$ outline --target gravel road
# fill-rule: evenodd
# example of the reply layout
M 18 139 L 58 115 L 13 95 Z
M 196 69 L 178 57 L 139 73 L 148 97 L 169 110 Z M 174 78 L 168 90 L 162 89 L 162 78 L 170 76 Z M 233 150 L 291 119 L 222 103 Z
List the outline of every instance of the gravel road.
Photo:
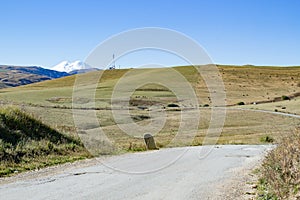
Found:
M 265 145 L 221 145 L 213 147 L 211 146 L 206 146 L 179 148 L 173 148 L 139 153 L 127 154 L 105 158 L 93 159 L 90 164 L 81 165 L 80 163 L 75 167 L 70 166 L 58 167 L 51 173 L 45 173 L 45 169 L 40 172 L 28 172 L 24 177 L 20 178 L 13 177 L 0 180 L 0 199 L 6 200 L 19 199 L 37 200 L 44 199 L 113 199 L 182 199 L 235 199 L 245 192 L 241 190 L 242 184 L 245 184 L 247 174 L 260 162 L 267 150 L 271 149 L 273 146 Z M 203 154 L 209 152 L 204 158 Z

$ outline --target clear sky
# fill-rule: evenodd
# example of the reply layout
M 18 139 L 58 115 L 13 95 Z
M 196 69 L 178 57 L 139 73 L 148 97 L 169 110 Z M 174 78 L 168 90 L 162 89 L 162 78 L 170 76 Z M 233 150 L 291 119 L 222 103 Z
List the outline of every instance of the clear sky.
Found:
M 202 45 L 215 63 L 226 64 L 282 65 L 300 65 L 300 1 L 296 0 L 179 0 L 79 0 L 43 0 L 25 0 L 2 0 L 0 4 L 0 24 L 1 28 L 0 39 L 0 64 L 29 65 L 40 65 L 46 67 L 50 67 L 64 60 L 82 60 L 102 41 L 111 36 L 120 32 L 135 28 L 148 27 L 160 27 L 172 29 L 186 34 Z M 168 64 L 172 65 L 181 64 L 169 59 Z

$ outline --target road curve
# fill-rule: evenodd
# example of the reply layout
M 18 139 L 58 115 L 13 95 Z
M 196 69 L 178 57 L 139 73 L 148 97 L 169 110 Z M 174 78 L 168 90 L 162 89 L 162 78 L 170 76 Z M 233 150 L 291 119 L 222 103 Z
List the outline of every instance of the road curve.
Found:
M 299 118 L 300 120 L 300 115 L 288 113 L 280 112 L 271 111 L 267 110 L 254 109 L 246 108 L 240 108 L 224 107 L 218 107 L 220 108 L 228 110 L 237 110 L 250 111 L 255 112 L 266 113 L 278 115 L 289 117 L 295 118 Z
M 262 158 L 267 150 L 271 149 L 273 146 L 265 145 L 219 145 L 215 147 L 208 146 L 162 149 L 162 150 L 128 154 L 101 159 L 92 166 L 75 169 L 66 169 L 54 175 L 15 181 L 11 183 L 4 183 L 0 184 L 0 199 L 6 200 L 25 199 L 31 200 L 50 199 L 76 199 L 80 200 L 85 199 L 109 199 L 113 200 L 118 199 L 181 199 L 221 199 L 233 192 L 226 189 L 226 184 L 228 184 L 234 179 L 242 178 L 240 171 L 253 168 Z M 206 156 L 201 159 L 201 153 L 210 151 Z

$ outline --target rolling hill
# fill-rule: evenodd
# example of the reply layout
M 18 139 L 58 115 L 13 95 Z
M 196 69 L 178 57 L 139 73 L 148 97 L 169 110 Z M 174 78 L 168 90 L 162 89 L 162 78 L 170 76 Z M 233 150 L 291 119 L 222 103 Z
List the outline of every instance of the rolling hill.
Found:
M 69 76 L 69 74 L 65 72 L 60 72 L 52 70 L 41 68 L 43 67 L 31 66 L 33 67 L 14 66 L 0 65 L 0 88 L 14 87 L 38 82 Z
M 300 67 L 275 67 L 235 66 L 231 66 L 219 65 L 218 68 L 225 87 L 227 105 L 235 105 L 241 102 L 248 104 L 270 102 L 279 100 L 284 96 L 296 96 L 300 91 Z M 58 105 L 70 106 L 68 99 L 66 102 L 61 101 L 58 103 L 47 101 L 53 97 L 61 97 L 67 99 L 71 98 L 74 82 L 77 76 L 70 76 L 20 87 L 2 90 L 0 98 L 7 98 L 7 100 L 25 103 L 31 103 L 35 102 L 41 104 L 45 104 L 53 106 Z M 101 81 L 95 97 L 110 98 L 113 89 L 115 85 L 123 75 L 134 69 L 122 69 L 120 70 L 115 70 L 97 71 L 89 72 L 79 75 L 82 79 L 86 79 L 87 84 L 94 79 L 101 75 Z M 202 77 L 194 67 L 186 66 L 173 68 L 184 76 L 194 88 L 201 101 L 202 105 L 211 103 L 208 90 Z M 165 98 L 170 95 L 170 91 L 164 89 L 160 91 L 160 86 L 152 84 L 136 90 L 137 96 L 147 96 L 155 98 Z M 149 76 L 162 76 L 162 72 L 168 72 L 161 69 L 137 69 L 138 73 L 136 76 L 141 78 Z M 21 94 L 24 98 L 18 98 Z M 85 92 L 89 91 L 88 87 Z
M 69 66 L 67 72 L 61 69 L 59 71 L 52 69 L 46 69 L 41 67 L 33 66 L 26 67 L 24 66 L 16 66 L 0 65 L 0 89 L 3 88 L 15 87 L 44 81 L 49 80 L 51 80 L 59 78 L 77 74 L 81 74 L 89 72 L 99 71 L 99 69 L 93 68 L 81 68 L 81 65 L 76 67 L 77 66 L 73 67 L 77 62 L 74 64 L 73 62 L 72 66 Z
M 211 105 L 210 95 L 203 79 L 196 69 L 190 66 L 162 69 L 127 69 L 99 71 L 61 78 L 13 88 L 5 88 L 0 91 L 0 103 L 20 106 L 50 126 L 65 133 L 77 135 L 79 130 L 74 126 L 72 107 L 79 109 L 83 112 L 94 109 L 102 127 L 108 136 L 115 138 L 115 143 L 120 150 L 137 149 L 144 149 L 143 141 L 124 134 L 118 127 L 112 115 L 111 98 L 116 84 L 127 75 L 129 80 L 143 80 L 148 77 L 161 77 L 169 70 L 175 70 L 184 76 L 191 84 L 199 98 L 200 109 L 202 116 L 197 135 L 193 141 L 193 145 L 201 144 L 210 123 Z M 261 142 L 261 138 L 271 136 L 275 139 L 281 135 L 290 132 L 291 128 L 299 125 L 299 120 L 269 113 L 263 113 L 239 110 L 238 104 L 242 102 L 252 109 L 263 109 L 266 104 L 269 110 L 277 109 L 281 112 L 289 111 L 298 106 L 297 95 L 300 91 L 300 67 L 265 67 L 243 66 L 228 66 L 218 65 L 219 73 L 223 80 L 225 88 L 227 105 L 232 107 L 226 111 L 226 119 L 221 137 L 217 141 L 221 144 L 256 144 Z M 158 146 L 166 146 L 174 136 L 174 131 L 178 130 L 178 122 L 181 108 L 189 108 L 185 101 L 179 101 L 171 90 L 158 84 L 146 84 L 136 88 L 130 99 L 130 112 L 134 121 L 142 125 L 147 125 L 151 119 L 147 110 L 153 106 L 166 111 L 168 115 L 165 126 L 157 136 Z M 76 104 L 72 104 L 74 85 L 76 78 L 82 79 L 82 96 L 76 98 Z M 88 116 L 82 119 L 85 130 L 96 130 Z M 96 81 L 102 75 L 96 90 L 91 82 Z M 188 142 L 181 141 L 177 146 L 192 145 Z M 172 109 L 167 106 L 173 104 L 177 104 L 179 108 Z M 95 93 L 95 105 L 89 95 Z M 281 96 L 290 96 L 292 100 L 283 100 Z M 285 110 L 277 108 L 278 104 L 285 106 Z M 176 81 L 169 79 L 170 84 L 176 85 Z M 294 109 L 293 113 L 299 114 L 299 109 Z M 188 113 L 191 117 L 194 111 L 191 109 Z M 268 103 L 276 100 L 276 105 Z
M 32 115 L 51 128 L 66 135 L 79 136 L 87 149 L 93 154 L 105 154 L 145 150 L 144 139 L 126 134 L 122 131 L 115 120 L 113 114 L 114 109 L 111 105 L 111 99 L 117 83 L 127 76 L 127 81 L 143 80 L 154 77 L 163 77 L 171 85 L 177 85 L 176 80 L 164 75 L 169 71 L 174 70 L 182 75 L 191 85 L 199 98 L 201 117 L 196 135 L 192 138 L 176 135 L 179 128 L 181 114 L 182 110 L 191 118 L 188 123 L 192 122 L 196 110 L 188 105 L 185 100 L 179 101 L 171 90 L 161 84 L 153 83 L 138 86 L 131 96 L 129 104 L 131 117 L 133 121 L 141 126 L 147 126 L 152 119 L 149 115 L 149 110 L 156 108 L 166 113 L 166 121 L 163 128 L 155 135 L 157 147 L 168 147 L 198 145 L 202 145 L 210 125 L 213 108 L 210 99 L 210 94 L 202 77 L 194 67 L 188 66 L 170 68 L 105 70 L 64 77 L 12 88 L 4 88 L 0 90 L 0 106 L 13 105 Z M 219 144 L 259 144 L 269 142 L 264 138 L 270 138 L 274 141 L 286 134 L 290 134 L 291 130 L 299 125 L 299 119 L 265 112 L 255 112 L 256 109 L 262 109 L 281 112 L 292 112 L 300 115 L 298 95 L 300 91 L 300 67 L 266 67 L 244 66 L 230 66 L 218 65 L 219 76 L 222 77 L 225 88 L 227 105 L 226 119 L 220 136 L 209 135 L 209 139 L 215 140 Z M 103 132 L 114 144 L 113 148 L 102 141 L 99 146 L 93 137 L 99 133 L 99 123 Z M 72 104 L 75 79 L 81 79 L 81 96 L 75 98 L 77 104 Z M 73 108 L 80 113 L 82 126 L 75 127 Z M 94 119 L 89 116 L 89 110 L 94 110 L 97 118 L 97 123 L 93 124 Z M 122 99 L 118 99 L 116 109 L 122 109 Z M 242 111 L 241 107 L 251 109 Z M 284 96 L 289 97 L 290 100 L 285 100 Z M 246 105 L 239 106 L 240 101 Z M 177 142 L 171 143 L 175 137 Z M 125 120 L 121 123 L 128 124 Z M 95 97 L 95 103 L 91 97 Z M 98 81 L 101 74 L 101 79 Z

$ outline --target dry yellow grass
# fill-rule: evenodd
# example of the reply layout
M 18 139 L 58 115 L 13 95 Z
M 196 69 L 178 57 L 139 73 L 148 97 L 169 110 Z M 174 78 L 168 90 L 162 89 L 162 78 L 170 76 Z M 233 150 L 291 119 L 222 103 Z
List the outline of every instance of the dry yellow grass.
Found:
M 221 75 L 225 86 L 227 98 L 227 104 L 230 105 L 235 104 L 241 101 L 247 103 L 270 100 L 283 95 L 289 95 L 300 91 L 299 82 L 300 84 L 300 67 L 260 67 L 244 66 L 240 67 L 234 66 L 218 66 Z M 46 99 L 57 96 L 62 97 L 71 98 L 75 77 L 76 76 L 70 76 L 59 79 L 37 83 L 15 88 L 4 89 L 0 91 L 0 98 L 4 98 L 9 101 L 24 102 L 31 103 L 40 101 L 40 104 L 47 103 Z M 97 79 L 101 73 L 101 85 L 96 89 L 100 96 L 103 94 L 109 98 L 111 91 L 118 80 L 121 77 L 130 70 L 105 70 L 107 71 L 93 72 L 86 74 L 80 75 L 82 81 L 84 78 L 88 84 L 92 79 Z M 188 81 L 194 86 L 197 93 L 201 99 L 201 104 L 209 104 L 209 93 L 203 80 L 194 67 L 176 67 L 175 69 L 185 76 Z M 147 72 L 154 69 L 140 69 L 140 76 L 147 76 L 152 75 Z M 161 96 L 165 95 L 163 91 L 158 94 Z M 157 69 L 155 75 L 159 75 L 159 69 Z M 151 93 L 149 89 L 146 95 Z
M 259 67 L 245 66 L 241 67 L 231 66 L 218 66 L 221 75 L 225 86 L 227 98 L 227 104 L 232 105 L 242 102 L 249 103 L 253 102 L 268 101 L 283 95 L 290 95 L 300 91 L 299 83 L 300 81 L 300 67 Z M 32 113 L 46 123 L 57 129 L 73 134 L 77 133 L 74 124 L 71 107 L 72 105 L 72 94 L 75 76 L 71 76 L 51 81 L 47 81 L 39 83 L 16 88 L 5 89 L 0 91 L 0 98 L 6 103 L 13 103 L 17 105 L 24 105 L 24 109 Z M 231 110 L 227 112 L 225 124 L 221 137 L 217 139 L 219 144 L 256 144 L 261 142 L 261 138 L 268 136 L 272 137 L 276 140 L 280 134 L 289 134 L 289 131 L 299 124 L 299 119 L 269 114 L 238 110 Z M 81 83 L 85 88 L 82 93 L 83 97 L 88 96 L 92 89 L 89 83 L 91 80 L 98 81 L 99 75 L 103 75 L 96 89 L 96 97 L 95 101 L 97 110 L 97 117 L 107 136 L 111 138 L 119 149 L 123 149 L 128 150 L 134 146 L 138 149 L 143 149 L 143 140 L 138 138 L 131 137 L 122 132 L 116 124 L 109 108 L 113 88 L 120 78 L 131 70 L 109 70 L 111 71 L 96 72 L 80 75 Z M 165 125 L 162 130 L 155 136 L 159 146 L 170 146 L 201 145 L 205 137 L 210 120 L 210 109 L 204 108 L 200 108 L 201 117 L 202 115 L 198 132 L 192 140 L 183 136 L 179 138 L 178 142 L 175 145 L 170 143 L 178 131 L 180 111 L 167 111 L 167 120 Z M 131 107 L 133 115 L 138 116 L 148 115 L 147 111 L 138 109 L 138 106 L 144 106 L 149 107 L 151 101 L 161 108 L 166 106 L 170 103 L 177 103 L 174 94 L 165 88 L 155 84 L 148 84 L 136 90 L 132 97 L 132 103 Z M 176 67 L 174 69 L 181 73 L 191 83 L 200 99 L 201 107 L 205 104 L 211 104 L 208 91 L 204 81 L 194 67 Z M 162 69 L 140 69 L 139 78 L 147 77 L 161 74 Z M 295 110 L 299 102 L 298 100 L 276 102 L 276 105 L 292 102 L 293 106 L 287 104 L 287 108 Z M 259 104 L 257 108 L 264 109 L 273 109 L 273 104 Z M 89 119 L 87 116 L 85 128 L 91 130 L 98 127 L 89 124 Z M 82 103 L 82 107 L 86 107 L 93 108 L 92 104 L 89 103 L 90 99 L 82 99 L 88 103 Z M 137 123 L 145 125 L 150 121 L 144 118 Z M 180 106 L 184 106 L 184 102 L 179 102 Z M 253 105 L 244 105 L 248 107 Z M 59 109 L 63 107 L 67 109 Z
M 300 134 L 299 130 L 296 130 L 287 137 L 282 137 L 281 140 L 276 149 L 272 150 L 265 159 L 261 168 L 261 175 L 259 187 L 259 199 L 276 199 L 280 200 L 291 199 L 298 199 L 300 194 L 299 190 L 300 186 L 300 147 Z

